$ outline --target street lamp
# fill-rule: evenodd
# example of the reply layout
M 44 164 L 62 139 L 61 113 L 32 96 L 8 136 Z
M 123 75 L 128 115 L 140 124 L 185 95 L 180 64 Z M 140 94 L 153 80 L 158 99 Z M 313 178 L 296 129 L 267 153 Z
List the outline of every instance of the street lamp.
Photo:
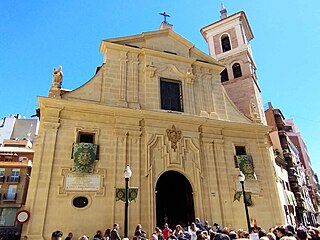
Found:
M 250 223 L 250 219 L 249 216 L 248 207 L 245 195 L 245 191 L 244 186 L 245 176 L 242 172 L 241 170 L 238 176 L 238 179 L 241 184 L 243 196 L 245 209 L 247 224 L 249 234 L 250 232 L 251 227 Z
M 129 197 L 129 189 L 128 184 L 129 186 L 129 180 L 132 174 L 132 172 L 129 165 L 127 165 L 124 171 L 125 183 L 125 214 L 124 231 L 124 238 L 128 238 L 128 215 Z

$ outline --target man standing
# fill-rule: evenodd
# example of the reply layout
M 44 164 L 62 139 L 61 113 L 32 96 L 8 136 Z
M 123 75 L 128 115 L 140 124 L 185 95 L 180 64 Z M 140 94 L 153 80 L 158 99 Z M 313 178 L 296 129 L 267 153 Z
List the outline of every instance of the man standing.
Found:
M 169 227 L 167 223 L 165 223 L 163 231 L 162 231 L 164 239 L 167 239 L 172 231 Z
M 118 232 L 119 226 L 119 224 L 115 223 L 112 231 L 111 232 L 110 240 L 121 240 L 121 239 Z

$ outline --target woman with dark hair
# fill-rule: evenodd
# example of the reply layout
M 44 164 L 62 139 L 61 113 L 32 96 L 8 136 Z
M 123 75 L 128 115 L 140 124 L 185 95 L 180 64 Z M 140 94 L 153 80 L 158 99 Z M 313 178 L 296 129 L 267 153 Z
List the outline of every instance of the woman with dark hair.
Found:
M 111 229 L 107 228 L 109 229 L 106 229 L 104 236 L 105 239 L 108 240 L 110 239 Z
M 146 238 L 146 232 L 142 230 L 142 228 L 141 224 L 138 224 L 135 230 L 135 232 L 134 236 L 139 238 L 140 239 L 145 240 Z
M 102 237 L 102 233 L 101 230 L 99 230 L 95 233 L 97 234 L 93 236 L 95 237 L 93 238 L 102 239 L 103 235 Z
M 142 228 L 141 224 L 138 224 L 136 227 L 135 231 L 134 236 L 142 238 L 143 236 L 142 232 Z

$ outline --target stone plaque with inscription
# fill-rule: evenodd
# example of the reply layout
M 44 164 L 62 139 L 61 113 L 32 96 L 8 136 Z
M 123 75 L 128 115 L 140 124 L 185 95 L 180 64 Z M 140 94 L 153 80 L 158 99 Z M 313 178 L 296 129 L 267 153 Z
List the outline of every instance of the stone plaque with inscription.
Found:
M 244 187 L 246 192 L 250 192 L 255 194 L 259 194 L 260 193 L 260 189 L 259 184 L 257 180 L 246 180 L 244 184 Z M 236 191 L 242 192 L 242 188 L 240 182 L 236 181 Z
M 101 176 L 97 174 L 77 174 L 69 173 L 66 175 L 65 184 L 65 190 L 68 191 L 93 191 L 95 192 L 100 190 L 101 184 Z

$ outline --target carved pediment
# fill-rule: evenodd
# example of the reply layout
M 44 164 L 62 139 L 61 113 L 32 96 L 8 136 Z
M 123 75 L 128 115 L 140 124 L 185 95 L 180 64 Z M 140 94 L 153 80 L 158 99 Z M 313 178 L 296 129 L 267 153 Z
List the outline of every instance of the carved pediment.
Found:
M 186 80 L 187 83 L 192 83 L 192 82 L 195 77 L 192 72 L 192 69 L 189 69 L 189 68 L 185 71 L 179 70 L 175 65 L 171 64 L 166 64 L 160 68 L 156 70 L 156 74 L 161 75 L 161 73 L 165 72 L 168 73 L 168 72 L 172 74 L 172 75 L 176 75 L 178 79 Z

